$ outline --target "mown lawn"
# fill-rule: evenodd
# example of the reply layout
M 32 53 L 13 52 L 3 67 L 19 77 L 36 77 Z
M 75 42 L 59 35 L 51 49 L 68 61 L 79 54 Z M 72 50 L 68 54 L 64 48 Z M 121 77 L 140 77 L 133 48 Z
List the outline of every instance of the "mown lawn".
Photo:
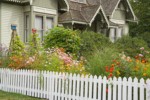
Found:
M 45 99 L 40 99 L 26 96 L 19 94 L 11 93 L 0 91 L 0 100 L 47 100 Z

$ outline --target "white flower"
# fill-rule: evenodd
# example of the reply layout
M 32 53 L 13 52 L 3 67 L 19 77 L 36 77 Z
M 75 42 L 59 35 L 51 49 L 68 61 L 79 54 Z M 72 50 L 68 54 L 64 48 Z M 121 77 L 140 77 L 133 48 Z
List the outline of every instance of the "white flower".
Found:
M 144 50 L 144 47 L 141 47 L 140 50 Z

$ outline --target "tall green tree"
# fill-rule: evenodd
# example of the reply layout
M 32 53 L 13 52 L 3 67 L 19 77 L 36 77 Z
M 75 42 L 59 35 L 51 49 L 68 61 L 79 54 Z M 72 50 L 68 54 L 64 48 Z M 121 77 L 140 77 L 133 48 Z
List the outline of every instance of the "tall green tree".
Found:
M 135 13 L 139 21 L 138 20 L 138 25 L 134 23 L 131 24 L 130 28 L 130 32 L 132 36 L 137 35 L 139 35 L 146 32 L 150 33 L 150 0 L 130 0 Z

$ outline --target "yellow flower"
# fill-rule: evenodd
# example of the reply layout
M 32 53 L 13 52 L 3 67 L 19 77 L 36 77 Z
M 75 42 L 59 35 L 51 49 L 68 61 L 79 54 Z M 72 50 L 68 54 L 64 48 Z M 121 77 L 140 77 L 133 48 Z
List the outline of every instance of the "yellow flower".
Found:
M 145 73 L 143 73 L 143 76 L 147 76 L 147 74 Z
M 120 72 L 118 70 L 117 73 L 118 77 L 120 74 Z
M 139 67 L 137 66 L 133 69 L 136 71 L 140 70 L 139 69 Z

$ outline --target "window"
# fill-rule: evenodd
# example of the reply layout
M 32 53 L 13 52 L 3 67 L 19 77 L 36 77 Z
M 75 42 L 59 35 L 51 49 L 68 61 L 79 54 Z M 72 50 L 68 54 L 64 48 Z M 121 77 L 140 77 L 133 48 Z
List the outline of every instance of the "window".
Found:
M 24 42 L 28 42 L 29 34 L 29 30 L 30 32 L 29 27 L 30 27 L 29 20 L 29 15 L 25 15 L 25 31 L 24 38 Z
M 54 18 L 48 17 L 46 19 L 46 31 L 47 31 L 53 28 L 53 19 Z
M 39 36 L 39 37 L 41 40 L 42 42 L 43 40 L 44 26 L 43 28 L 44 24 L 43 21 L 44 23 L 43 18 L 43 16 L 36 16 L 35 19 L 35 27 Z

